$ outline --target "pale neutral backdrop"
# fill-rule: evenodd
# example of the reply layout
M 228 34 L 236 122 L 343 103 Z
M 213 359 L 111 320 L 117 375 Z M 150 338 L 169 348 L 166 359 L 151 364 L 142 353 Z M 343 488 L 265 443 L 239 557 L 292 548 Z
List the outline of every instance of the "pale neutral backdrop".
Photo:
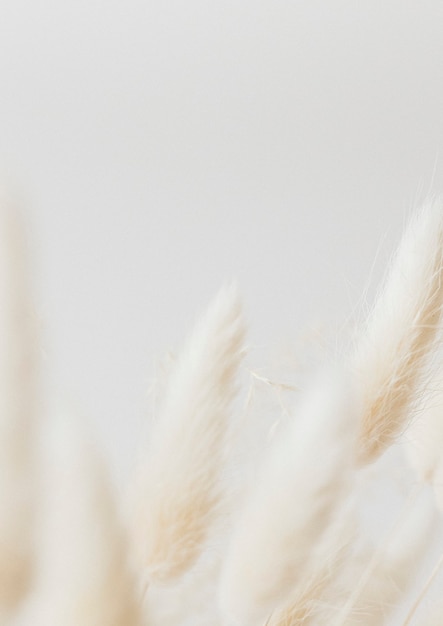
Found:
M 443 191 L 443 2 L 414 0 L 359 1 L 341 0 L 106 0 L 2 0 L 0 10 L 0 170 L 23 195 L 34 261 L 38 315 L 41 320 L 47 378 L 51 387 L 69 395 L 92 423 L 119 479 L 126 477 L 146 411 L 148 384 L 160 355 L 178 344 L 195 318 L 225 279 L 238 278 L 250 326 L 249 343 L 262 346 L 294 341 L 308 329 L 340 327 L 355 309 L 372 273 L 367 303 L 410 211 L 431 191 Z

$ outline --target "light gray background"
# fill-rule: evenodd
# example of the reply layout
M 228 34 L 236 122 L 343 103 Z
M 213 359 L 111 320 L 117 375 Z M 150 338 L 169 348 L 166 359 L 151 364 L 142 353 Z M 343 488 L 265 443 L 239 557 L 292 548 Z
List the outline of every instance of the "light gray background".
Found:
M 27 208 L 47 368 L 51 384 L 68 393 L 95 425 L 118 478 L 126 474 L 145 411 L 147 387 L 161 353 L 177 344 L 224 279 L 239 278 L 250 326 L 250 344 L 266 345 L 294 340 L 313 325 L 340 326 L 358 303 L 378 251 L 373 284 L 382 272 L 384 260 L 398 239 L 407 213 L 431 191 L 443 189 L 443 2 L 415 0 L 359 1 L 317 0 L 119 0 L 2 0 L 0 10 L 0 169 L 22 190 Z

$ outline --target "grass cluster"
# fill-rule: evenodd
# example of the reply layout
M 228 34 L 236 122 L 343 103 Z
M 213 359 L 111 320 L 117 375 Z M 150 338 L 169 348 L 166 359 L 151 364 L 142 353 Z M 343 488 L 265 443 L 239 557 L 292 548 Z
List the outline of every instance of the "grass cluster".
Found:
M 371 311 L 347 353 L 329 362 L 308 386 L 291 379 L 283 385 L 251 372 L 252 386 L 244 388 L 245 323 L 236 285 L 223 287 L 178 352 L 163 363 L 155 389 L 155 413 L 146 446 L 127 491 L 127 498 L 118 498 L 109 483 L 106 468 L 89 437 L 64 407 L 53 416 L 42 415 L 39 379 L 39 350 L 29 286 L 29 268 L 19 214 L 3 199 L 0 216 L 0 626 L 417 626 L 438 626 L 442 621 L 439 539 L 443 506 L 443 374 L 440 351 L 443 295 L 443 202 L 433 199 L 411 219 Z M 253 394 L 258 384 L 270 390 L 268 397 Z

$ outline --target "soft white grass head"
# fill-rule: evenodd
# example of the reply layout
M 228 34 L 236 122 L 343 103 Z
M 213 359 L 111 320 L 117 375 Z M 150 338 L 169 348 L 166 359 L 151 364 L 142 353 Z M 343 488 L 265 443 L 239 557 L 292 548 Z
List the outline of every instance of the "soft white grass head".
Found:
M 412 219 L 391 264 L 387 278 L 368 321 L 364 332 L 358 342 L 353 364 L 359 379 L 363 403 L 363 417 L 360 438 L 360 461 L 364 463 L 372 461 L 380 455 L 405 428 L 410 417 L 409 411 L 413 403 L 425 369 L 427 356 L 434 346 L 440 322 L 443 297 L 443 205 L 441 199 L 428 202 Z
M 329 620 L 327 608 L 336 602 L 335 585 L 337 577 L 346 566 L 353 554 L 353 545 L 359 530 L 354 499 L 350 497 L 345 500 L 343 506 L 337 509 L 335 518 L 331 522 L 315 549 L 314 563 L 309 574 L 303 583 L 297 585 L 282 608 L 274 612 L 266 626 L 297 626 L 303 624 L 311 626 L 317 620 L 321 624 L 324 620 L 325 614 Z
M 128 563 L 128 546 L 115 504 L 113 494 L 102 462 L 87 430 L 80 425 L 78 417 L 69 409 L 59 409 L 48 423 L 45 433 L 45 449 L 46 457 L 44 502 L 46 510 L 41 522 L 40 559 L 35 595 L 26 615 L 25 623 L 41 626 L 104 626 L 139 626 L 140 619 L 135 590 L 135 581 Z
M 221 290 L 197 325 L 170 369 L 158 416 L 152 430 L 149 446 L 139 471 L 133 495 L 134 507 L 134 536 L 142 567 L 149 580 L 161 582 L 181 576 L 195 562 L 200 553 L 221 497 L 219 481 L 229 433 L 231 404 L 236 388 L 236 377 L 243 349 L 244 328 L 239 297 L 235 284 Z
M 432 540 L 436 521 L 435 508 L 429 491 L 422 491 L 411 504 L 401 519 L 397 520 L 395 527 L 386 537 L 381 537 L 379 544 L 374 545 L 366 540 L 336 574 L 330 600 L 330 609 L 322 615 L 323 622 L 333 626 L 378 626 L 384 624 L 405 597 L 419 570 L 420 565 Z
M 349 483 L 351 468 L 354 462 L 356 425 L 357 421 L 355 397 L 348 380 L 340 375 L 315 385 L 306 396 L 289 431 L 283 434 L 272 449 L 234 531 L 226 559 L 220 587 L 220 603 L 225 616 L 235 624 L 246 626 L 263 623 L 275 609 L 281 606 L 298 585 L 303 585 L 315 562 L 315 549 L 341 503 Z

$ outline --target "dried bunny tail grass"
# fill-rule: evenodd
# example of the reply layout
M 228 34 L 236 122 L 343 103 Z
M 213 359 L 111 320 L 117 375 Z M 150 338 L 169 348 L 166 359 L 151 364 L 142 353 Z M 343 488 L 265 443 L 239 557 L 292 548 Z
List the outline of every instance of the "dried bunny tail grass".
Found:
M 113 495 L 102 464 L 91 441 L 79 426 L 78 421 L 66 411 L 52 420 L 51 429 L 47 434 L 46 492 L 44 496 L 45 512 L 41 522 L 41 553 L 39 573 L 36 583 L 35 594 L 24 623 L 35 626 L 140 626 L 141 622 L 134 578 L 127 557 L 129 552 L 125 534 L 118 518 Z
M 195 562 L 200 553 L 220 497 L 219 475 L 226 448 L 230 417 L 230 407 L 235 391 L 235 380 L 242 354 L 244 335 L 244 329 L 238 292 L 235 285 L 222 289 L 198 324 L 168 375 L 167 388 L 163 396 L 158 418 L 153 427 L 147 457 L 140 469 L 132 495 L 135 511 L 133 518 L 133 536 L 134 544 L 147 580 L 161 582 L 172 580 L 187 571 Z
M 331 611 L 324 621 L 331 626 L 378 626 L 383 623 L 405 596 L 417 573 L 419 564 L 422 560 L 431 541 L 433 528 L 435 521 L 435 510 L 429 493 L 424 492 L 415 503 L 413 508 L 397 527 L 395 533 L 380 552 L 372 546 L 355 555 L 345 575 L 338 581 L 336 597 L 344 602 L 341 609 Z M 357 597 L 353 593 L 359 581 L 363 576 L 366 580 Z M 375 553 L 376 559 L 367 577 L 367 567 Z
M 257 481 L 257 485 L 243 511 L 230 543 L 220 582 L 220 606 L 227 619 L 246 626 L 264 623 L 274 610 L 278 610 L 298 587 L 304 585 L 315 562 L 315 548 L 333 518 L 335 510 L 340 506 L 351 478 L 350 473 L 354 461 L 355 441 L 356 405 L 347 380 L 337 377 L 314 387 L 299 410 L 299 417 L 275 444 Z
M 33 432 L 36 415 L 36 336 L 32 315 L 28 266 L 24 234 L 19 214 L 12 202 L 3 196 L 0 200 L 0 420 L 0 615 L 7 613 L 15 607 L 25 594 L 31 578 L 33 543 L 32 535 L 33 503 L 34 451 Z
M 358 344 L 353 363 L 361 384 L 363 404 L 363 416 L 359 447 L 359 460 L 363 464 L 373 461 L 380 456 L 407 424 L 408 409 L 413 401 L 424 370 L 427 356 L 434 344 L 440 320 L 443 295 L 443 212 L 441 200 L 428 203 L 424 208 L 411 222 L 395 255 L 383 290 L 367 323 L 366 330 Z
M 356 539 L 358 526 L 354 504 L 350 499 L 342 509 L 338 511 L 336 519 L 332 521 L 316 551 L 315 565 L 312 569 L 312 573 L 296 592 L 292 594 L 284 607 L 273 613 L 266 626 L 306 626 L 322 614 L 328 594 L 336 579 L 337 575 L 347 564 L 352 554 L 352 547 Z

